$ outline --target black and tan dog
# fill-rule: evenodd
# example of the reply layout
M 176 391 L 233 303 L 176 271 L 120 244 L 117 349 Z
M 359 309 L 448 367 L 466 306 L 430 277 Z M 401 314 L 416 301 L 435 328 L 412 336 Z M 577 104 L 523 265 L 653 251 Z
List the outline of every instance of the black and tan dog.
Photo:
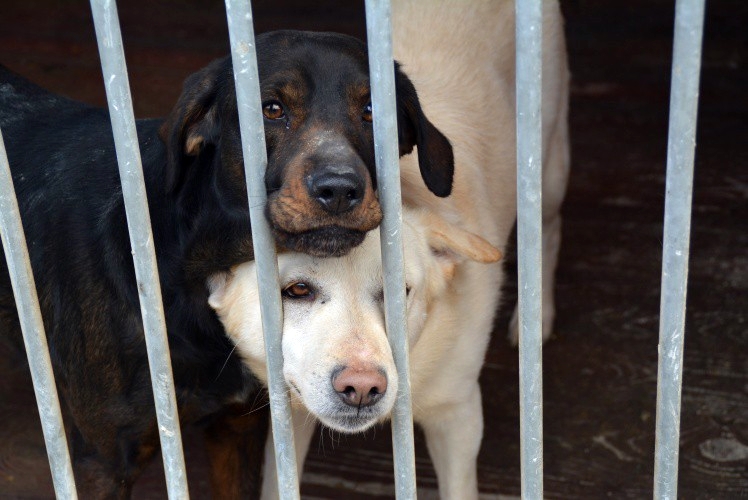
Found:
M 0 67 L 0 121 L 13 174 L 59 389 L 64 399 L 77 482 L 82 496 L 128 498 L 134 479 L 158 450 L 158 436 L 131 253 L 108 113 L 47 93 Z M 137 125 L 157 254 L 181 421 L 204 423 L 212 466 L 212 481 L 217 497 L 247 497 L 258 482 L 249 472 L 252 457 L 261 457 L 267 420 L 262 412 L 245 415 L 260 386 L 232 353 L 232 346 L 207 302 L 206 277 L 253 257 L 231 61 L 227 58 L 215 62 L 188 78 L 178 103 L 166 120 L 139 120 Z M 362 42 L 343 35 L 277 31 L 256 38 L 268 157 L 266 213 L 280 245 L 317 256 L 343 255 L 380 223 L 381 211 L 375 194 L 373 137 L 366 48 Z M 417 147 L 423 179 L 432 192 L 445 197 L 451 190 L 453 165 L 451 145 L 423 114 L 412 83 L 396 68 L 399 143 L 401 155 Z M 0 326 L 4 336 L 17 337 L 18 321 L 5 263 L 0 268 Z

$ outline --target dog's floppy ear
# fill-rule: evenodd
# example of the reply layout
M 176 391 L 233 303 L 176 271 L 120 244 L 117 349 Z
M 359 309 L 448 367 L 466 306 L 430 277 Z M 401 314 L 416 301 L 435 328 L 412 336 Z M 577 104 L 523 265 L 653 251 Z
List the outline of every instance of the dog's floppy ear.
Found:
M 184 83 L 182 92 L 176 104 L 158 132 L 166 147 L 167 163 L 165 174 L 165 183 L 167 191 L 172 192 L 178 188 L 184 176 L 186 163 L 192 160 L 209 144 L 215 145 L 220 135 L 220 116 L 218 105 L 219 83 L 227 65 L 226 59 L 220 59 L 188 77 Z
M 395 63 L 398 124 L 399 152 L 400 156 L 411 153 L 415 144 L 418 150 L 418 161 L 421 174 L 428 189 L 438 196 L 445 197 L 451 194 L 454 171 L 454 159 L 452 147 L 447 138 L 427 119 L 422 110 L 415 88 L 410 80 L 400 69 L 400 65 Z
M 450 279 L 454 272 L 455 265 L 463 260 L 468 259 L 481 263 L 491 263 L 499 261 L 502 257 L 501 251 L 483 238 L 448 222 L 435 214 L 429 213 L 424 216 L 428 230 L 428 240 L 430 248 L 439 259 L 446 277 Z

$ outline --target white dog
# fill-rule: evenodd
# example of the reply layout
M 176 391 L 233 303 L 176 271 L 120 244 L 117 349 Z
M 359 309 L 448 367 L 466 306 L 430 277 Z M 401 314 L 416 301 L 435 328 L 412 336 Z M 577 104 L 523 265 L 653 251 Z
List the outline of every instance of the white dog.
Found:
M 496 257 L 475 234 L 479 234 L 503 252 L 516 218 L 515 56 L 514 2 L 509 0 L 392 0 L 394 55 L 415 85 L 426 116 L 451 140 L 455 157 L 455 178 L 451 197 L 435 198 L 423 184 L 414 154 L 401 160 L 404 203 L 427 211 L 407 218 L 410 235 L 405 239 L 406 265 L 410 289 L 408 308 L 414 419 L 422 426 L 438 478 L 441 498 L 456 499 L 478 498 L 476 462 L 483 430 L 479 375 L 499 301 L 503 275 L 500 264 L 480 264 Z M 396 380 L 384 331 L 379 291 L 381 283 L 377 235 L 372 235 L 349 256 L 328 262 L 295 255 L 280 256 L 281 271 L 287 282 L 283 347 L 285 376 L 293 396 L 326 425 L 349 432 L 360 431 L 385 416 L 391 407 Z M 568 75 L 562 16 L 557 1 L 544 1 L 543 48 L 543 337 L 549 337 L 554 316 L 553 285 L 560 240 L 560 207 L 565 191 L 569 167 L 567 111 Z M 254 273 L 246 263 L 229 279 L 218 277 L 213 281 L 211 301 L 250 367 L 261 378 L 265 376 Z M 304 456 L 314 426 L 302 426 L 305 410 L 296 405 L 296 445 L 300 457 Z M 275 481 L 272 453 L 267 454 L 264 497 L 272 497 Z M 328 302 L 333 295 L 352 299 L 335 308 Z M 516 310 L 510 328 L 510 339 L 517 340 Z M 285 274 L 292 268 L 307 270 L 297 276 Z
M 382 269 L 379 234 L 375 231 L 368 234 L 363 243 L 344 257 L 321 259 L 298 253 L 283 253 L 277 257 L 283 292 L 284 323 L 282 344 L 285 381 L 291 390 L 294 418 L 294 434 L 300 470 L 315 426 L 308 423 L 318 420 L 330 428 L 347 433 L 361 432 L 388 417 L 395 402 L 398 378 L 385 330 Z M 403 233 L 407 298 L 408 339 L 410 348 L 414 418 L 418 423 L 429 422 L 436 409 L 462 407 L 463 393 L 458 387 L 474 388 L 473 371 L 466 371 L 453 363 L 470 362 L 454 350 L 460 343 L 455 335 L 471 335 L 462 331 L 459 301 L 451 301 L 456 269 L 467 261 L 491 263 L 500 260 L 500 251 L 478 236 L 450 224 L 433 214 L 405 208 Z M 211 278 L 209 303 L 217 312 L 242 359 L 263 382 L 267 382 L 266 365 L 255 264 L 249 262 L 236 267 L 227 275 L 217 275 Z M 431 435 L 426 434 L 436 463 L 465 463 L 466 468 L 474 467 L 474 456 L 442 455 L 442 446 L 432 447 Z M 272 446 L 268 443 L 263 497 L 272 497 L 276 494 Z M 465 414 L 461 424 L 479 424 L 482 416 L 469 407 L 460 411 Z M 481 365 L 483 345 L 477 345 L 469 356 L 474 364 Z M 460 482 L 460 492 L 468 486 Z

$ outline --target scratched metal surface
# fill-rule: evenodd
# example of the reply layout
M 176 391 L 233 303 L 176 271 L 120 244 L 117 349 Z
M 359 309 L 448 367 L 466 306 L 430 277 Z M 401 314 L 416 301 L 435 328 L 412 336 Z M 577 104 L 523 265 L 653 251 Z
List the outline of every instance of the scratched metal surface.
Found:
M 545 494 L 550 499 L 649 498 L 652 492 L 659 288 L 673 1 L 573 0 L 564 2 L 573 76 L 571 116 L 573 171 L 565 213 L 564 239 L 558 281 L 558 318 L 555 335 L 544 349 Z M 728 499 L 748 497 L 748 213 L 748 99 L 748 4 L 740 0 L 708 1 L 697 144 L 683 395 L 679 496 L 686 499 Z M 119 3 L 137 117 L 162 116 L 173 104 L 186 74 L 229 51 L 222 2 L 133 0 Z M 0 61 L 50 89 L 99 105 L 106 103 L 87 2 L 35 0 L 28 2 L 0 2 Z M 517 352 L 504 342 L 509 310 L 501 310 L 482 379 L 487 430 L 479 462 L 479 481 L 486 498 L 512 497 L 519 494 L 519 446 Z M 29 376 L 6 347 L 0 349 L 0 498 L 51 498 L 52 488 Z M 383 428 L 359 437 L 318 435 L 303 475 L 302 496 L 312 498 L 389 498 L 393 491 L 389 429 Z M 327 1 L 300 8 L 301 0 L 254 1 L 257 31 L 285 27 L 334 30 L 364 35 L 363 2 Z M 193 498 L 207 498 L 206 466 L 198 430 L 184 430 L 190 489 Z M 416 434 L 417 466 L 422 498 L 433 498 L 436 485 L 421 434 Z M 158 459 L 138 484 L 135 498 L 164 498 L 166 493 Z M 513 302 L 517 289 L 508 286 L 506 305 Z M 510 254 L 506 270 L 514 277 L 514 260 Z M 41 19 L 32 8 L 44 9 Z

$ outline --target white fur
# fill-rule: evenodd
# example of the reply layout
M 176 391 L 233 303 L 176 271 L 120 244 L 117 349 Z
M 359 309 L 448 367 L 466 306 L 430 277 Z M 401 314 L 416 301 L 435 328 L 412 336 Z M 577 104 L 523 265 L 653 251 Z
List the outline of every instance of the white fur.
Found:
M 401 159 L 404 203 L 427 210 L 426 214 L 406 212 L 405 246 L 407 279 L 412 291 L 408 303 L 411 373 L 414 419 L 422 426 L 439 481 L 440 497 L 450 499 L 477 499 L 476 461 L 483 429 L 479 376 L 499 300 L 503 277 L 501 264 L 481 264 L 463 256 L 447 262 L 442 254 L 434 255 L 434 213 L 463 229 L 478 234 L 503 251 L 516 218 L 514 51 L 514 2 L 507 0 L 392 0 L 394 55 L 415 85 L 426 115 L 451 141 L 455 155 L 455 179 L 452 196 L 438 199 L 422 184 L 415 153 Z M 372 290 L 381 286 L 378 235 L 374 232 L 346 258 L 322 260 L 296 255 L 282 255 L 279 262 L 283 279 L 295 279 L 292 270 L 303 270 L 298 277 L 315 277 L 340 303 L 305 307 L 284 303 L 284 375 L 293 388 L 297 453 L 304 457 L 314 426 L 304 424 L 306 415 L 299 399 L 328 425 L 337 426 L 325 414 L 326 369 L 348 356 L 370 356 L 385 365 L 390 383 L 381 410 L 391 407 L 395 384 L 392 360 L 384 336 L 382 307 L 372 300 Z M 560 205 L 564 197 L 569 167 L 567 112 L 568 76 L 562 18 L 557 1 L 544 1 L 543 57 L 543 337 L 550 336 L 555 309 L 553 299 L 554 275 L 560 241 Z M 211 301 L 251 369 L 262 378 L 266 376 L 254 271 L 251 262 L 238 267 L 232 279 L 215 278 Z M 267 453 L 264 498 L 274 496 L 275 480 L 272 453 Z M 510 328 L 510 340 L 517 341 L 516 310 Z

